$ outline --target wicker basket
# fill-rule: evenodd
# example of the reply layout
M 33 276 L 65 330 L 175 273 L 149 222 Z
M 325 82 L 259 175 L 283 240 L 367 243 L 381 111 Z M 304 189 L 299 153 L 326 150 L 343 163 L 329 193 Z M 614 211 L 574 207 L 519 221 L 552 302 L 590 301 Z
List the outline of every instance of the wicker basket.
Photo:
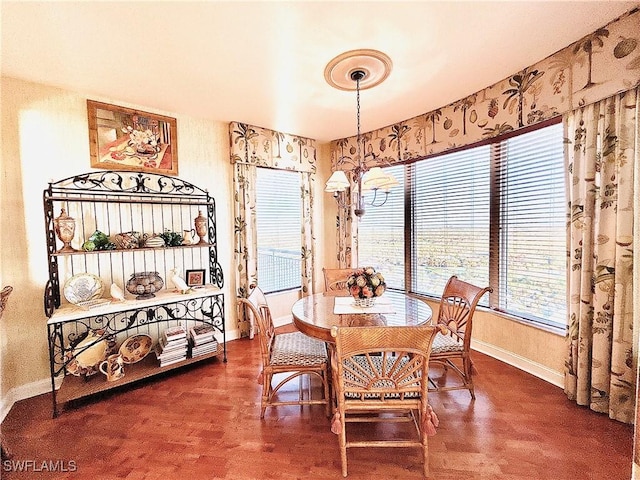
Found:
M 375 301 L 376 297 L 363 298 L 359 298 L 355 297 L 354 300 L 355 305 L 359 307 L 372 307 L 375 303 Z

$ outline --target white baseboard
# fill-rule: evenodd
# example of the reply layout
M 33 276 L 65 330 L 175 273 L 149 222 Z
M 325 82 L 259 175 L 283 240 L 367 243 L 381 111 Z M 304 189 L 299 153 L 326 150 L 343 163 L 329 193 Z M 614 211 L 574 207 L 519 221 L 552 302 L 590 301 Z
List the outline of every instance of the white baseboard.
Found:
M 526 358 L 513 353 L 490 344 L 485 343 L 478 341 L 472 339 L 471 344 L 472 349 L 497 359 L 503 362 L 520 369 L 530 374 L 548 382 L 560 388 L 564 388 L 564 373 L 553 370 L 545 366 L 532 361 Z
M 240 338 L 240 336 L 239 329 L 233 329 L 235 330 L 225 332 L 225 338 L 227 342 L 233 340 Z
M 0 403 L 0 422 L 3 421 L 15 403 L 22 400 L 51 392 L 51 380 L 48 378 L 26 384 L 9 390 Z M 59 388 L 60 381 L 56 381 L 56 388 Z

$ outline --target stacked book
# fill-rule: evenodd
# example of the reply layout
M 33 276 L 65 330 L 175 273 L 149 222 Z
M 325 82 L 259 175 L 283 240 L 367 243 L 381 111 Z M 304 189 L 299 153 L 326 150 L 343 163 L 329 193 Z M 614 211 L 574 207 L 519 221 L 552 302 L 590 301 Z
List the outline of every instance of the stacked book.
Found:
M 188 344 L 186 329 L 181 325 L 167 328 L 163 332 L 156 347 L 156 356 L 159 361 L 161 367 L 182 361 L 187 358 Z
M 218 348 L 218 344 L 214 334 L 214 327 L 207 324 L 199 324 L 189 328 L 189 336 L 191 348 L 191 358 L 211 353 L 216 352 Z

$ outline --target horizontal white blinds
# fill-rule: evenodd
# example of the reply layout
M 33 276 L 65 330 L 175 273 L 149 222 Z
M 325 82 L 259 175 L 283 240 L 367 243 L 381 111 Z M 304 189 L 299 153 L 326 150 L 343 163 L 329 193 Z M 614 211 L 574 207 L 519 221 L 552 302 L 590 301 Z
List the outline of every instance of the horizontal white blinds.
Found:
M 420 161 L 410 166 L 412 213 L 412 291 L 440 297 L 447 281 L 453 275 L 457 275 L 464 281 L 484 286 L 489 284 L 490 147 L 484 146 Z M 483 301 L 488 302 L 486 296 Z
M 266 293 L 296 288 L 301 286 L 301 174 L 297 172 L 257 167 L 256 209 L 258 260 L 257 273 L 259 286 Z
M 395 192 L 384 207 L 368 208 L 359 228 L 360 264 L 371 264 L 387 274 L 390 287 L 437 297 L 441 295 L 447 281 L 452 275 L 476 285 L 493 287 L 493 293 L 482 297 L 481 304 L 538 323 L 559 327 L 566 326 L 566 207 L 562 124 L 553 125 L 472 148 L 421 160 L 408 165 L 389 167 L 405 189 L 404 197 Z M 403 267 L 410 284 L 406 286 L 401 274 Z
M 493 158 L 498 192 L 500 229 L 499 240 L 493 247 L 496 258 L 500 255 L 499 309 L 526 317 L 565 324 L 566 300 L 565 296 L 566 280 L 566 207 L 563 150 L 563 124 L 558 124 L 510 138 L 495 146 Z
M 383 172 L 392 174 L 400 184 L 391 189 L 385 202 L 382 206 L 373 206 L 369 205 L 373 199 L 373 191 L 365 192 L 365 214 L 361 219 L 358 225 L 358 266 L 372 266 L 384 275 L 388 288 L 404 289 L 404 249 L 405 245 L 404 226 L 404 166 L 397 165 L 390 167 L 383 168 Z M 377 192 L 375 204 L 379 205 L 384 197 L 384 193 Z

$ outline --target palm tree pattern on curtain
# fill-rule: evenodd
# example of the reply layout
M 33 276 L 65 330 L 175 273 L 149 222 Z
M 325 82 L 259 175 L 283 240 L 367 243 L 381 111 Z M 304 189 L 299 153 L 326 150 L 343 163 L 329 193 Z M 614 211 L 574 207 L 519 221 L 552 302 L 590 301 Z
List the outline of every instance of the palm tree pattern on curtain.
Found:
M 367 167 L 384 166 L 415 160 L 491 138 L 562 115 L 584 105 L 592 104 L 640 83 L 640 9 L 635 8 L 603 27 L 598 29 L 550 56 L 484 89 L 457 101 L 392 125 L 362 134 L 363 148 L 367 153 Z M 337 243 L 339 260 L 344 267 L 343 260 L 351 256 L 357 265 L 357 249 L 353 239 L 357 237 L 357 220 L 352 218 L 353 212 L 341 210 L 337 222 L 339 227 Z M 352 171 L 355 165 L 349 158 L 356 150 L 356 136 L 332 141 L 330 147 L 332 170 Z
M 635 358 L 633 306 L 633 283 L 634 163 L 638 162 L 637 139 L 638 88 L 631 90 L 579 109 L 565 116 L 566 150 L 569 204 L 568 239 L 568 311 L 567 355 L 565 371 L 565 392 L 569 398 L 598 412 L 607 413 L 611 418 L 628 423 L 634 423 L 636 381 Z
M 256 231 L 256 167 L 266 167 L 300 172 L 302 180 L 301 193 L 302 218 L 301 223 L 301 282 L 303 295 L 312 293 L 314 248 L 313 223 L 314 213 L 313 189 L 317 169 L 315 140 L 236 122 L 230 122 L 229 129 L 231 150 L 230 155 L 234 168 L 234 253 L 236 268 L 236 295 L 241 298 L 246 298 L 250 290 L 250 286 L 258 282 Z M 243 311 L 238 311 L 237 315 L 239 332 L 242 337 L 253 336 L 250 323 L 243 317 Z
M 255 204 L 256 206 L 256 168 L 244 163 L 235 163 L 234 171 L 234 253 L 236 268 L 236 295 L 240 298 L 247 298 L 250 292 L 250 285 L 257 283 L 257 253 Z M 250 322 L 243 316 L 243 310 L 237 311 L 240 336 L 254 338 Z

